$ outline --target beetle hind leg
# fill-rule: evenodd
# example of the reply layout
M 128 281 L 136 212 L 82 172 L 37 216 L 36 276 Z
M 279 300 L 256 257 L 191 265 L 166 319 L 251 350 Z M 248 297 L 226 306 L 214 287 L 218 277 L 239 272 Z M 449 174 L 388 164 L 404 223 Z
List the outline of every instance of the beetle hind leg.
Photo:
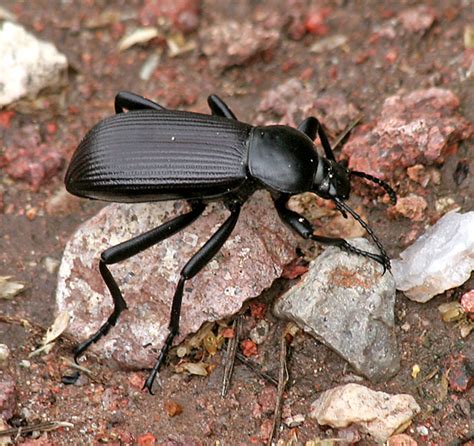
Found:
M 237 120 L 235 115 L 224 101 L 218 96 L 213 94 L 208 97 L 208 104 L 210 108 L 213 115 L 221 116 L 230 119 Z
M 192 278 L 203 269 L 221 248 L 230 235 L 236 224 L 240 213 L 240 204 L 234 202 L 230 207 L 231 214 L 226 220 L 204 245 L 194 254 L 181 271 L 179 281 L 173 297 L 169 327 L 169 333 L 161 350 L 158 358 L 154 366 L 144 384 L 143 388 L 148 389 L 149 393 L 153 394 L 152 390 L 153 384 L 159 369 L 172 345 L 173 341 L 179 330 L 179 323 L 184 286 L 186 281 Z
M 191 202 L 192 210 L 186 214 L 180 215 L 165 223 L 156 228 L 152 229 L 129 240 L 109 248 L 102 253 L 99 263 L 99 270 L 104 281 L 113 299 L 114 308 L 112 313 L 104 324 L 100 327 L 98 331 L 85 341 L 77 346 L 74 350 L 74 356 L 76 363 L 79 356 L 91 345 L 96 342 L 108 333 L 111 328 L 115 325 L 120 315 L 127 307 L 126 303 L 116 282 L 107 266 L 127 259 L 141 252 L 180 231 L 193 222 L 205 210 L 205 206 L 201 201 Z
M 114 105 L 116 114 L 123 113 L 124 109 L 131 110 L 136 110 L 151 109 L 160 111 L 165 109 L 164 107 L 157 103 L 149 99 L 143 97 L 134 93 L 126 91 L 120 91 L 116 96 Z

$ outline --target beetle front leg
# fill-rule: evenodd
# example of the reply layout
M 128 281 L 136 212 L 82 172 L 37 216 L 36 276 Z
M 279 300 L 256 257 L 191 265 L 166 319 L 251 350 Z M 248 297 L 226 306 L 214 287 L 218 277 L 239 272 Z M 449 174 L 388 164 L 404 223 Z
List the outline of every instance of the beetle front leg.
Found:
M 230 235 L 236 224 L 240 213 L 240 205 L 236 202 L 230 206 L 231 215 L 227 219 L 212 236 L 191 258 L 186 264 L 180 273 L 180 277 L 173 299 L 170 318 L 169 329 L 169 333 L 161 350 L 158 358 L 145 383 L 143 388 L 147 388 L 152 395 L 152 387 L 158 371 L 166 356 L 172 344 L 175 337 L 179 332 L 179 323 L 183 293 L 185 282 L 193 277 L 207 265 L 207 264 L 221 248 Z
M 152 109 L 161 111 L 166 109 L 159 104 L 155 102 L 134 93 L 126 91 L 121 91 L 116 95 L 115 100 L 115 110 L 116 114 L 124 112 L 124 109 L 131 110 L 135 110 Z
M 99 270 L 104 281 L 113 299 L 114 308 L 112 313 L 104 324 L 99 329 L 96 333 L 76 347 L 74 351 L 74 358 L 76 362 L 79 356 L 91 345 L 96 342 L 108 333 L 111 327 L 115 325 L 122 311 L 128 307 L 116 282 L 107 266 L 127 259 L 143 251 L 180 231 L 193 222 L 205 210 L 205 206 L 201 201 L 191 202 L 192 210 L 186 214 L 180 215 L 154 229 L 115 246 L 109 248 L 102 253 L 99 265 Z
M 310 222 L 301 215 L 287 208 L 286 205 L 289 197 L 286 195 L 282 195 L 274 201 L 275 206 L 281 219 L 298 234 L 303 238 L 312 240 L 322 244 L 336 246 L 343 250 L 367 257 L 381 264 L 384 268 L 384 272 L 391 269 L 389 257 L 362 250 L 348 243 L 345 239 L 328 237 L 318 235 L 314 234 L 314 229 Z
M 302 121 L 297 129 L 304 133 L 314 141 L 317 133 L 319 137 L 327 159 L 335 161 L 335 157 L 328 138 L 319 120 L 314 117 L 310 117 Z

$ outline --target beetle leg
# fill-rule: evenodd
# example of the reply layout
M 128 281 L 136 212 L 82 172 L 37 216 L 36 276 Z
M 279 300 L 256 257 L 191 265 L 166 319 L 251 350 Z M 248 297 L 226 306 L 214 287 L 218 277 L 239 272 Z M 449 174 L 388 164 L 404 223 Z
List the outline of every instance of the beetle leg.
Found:
M 288 200 L 288 195 L 282 195 L 274 201 L 275 206 L 281 219 L 285 223 L 298 234 L 303 238 L 312 240 L 322 244 L 336 246 L 346 251 L 354 253 L 371 259 L 381 264 L 384 269 L 384 274 L 387 269 L 390 270 L 390 259 L 384 254 L 381 255 L 362 250 L 348 243 L 345 239 L 328 237 L 318 235 L 314 234 L 314 229 L 310 222 L 301 215 L 287 208 L 286 204 Z
M 172 344 L 175 337 L 179 331 L 179 323 L 184 285 L 186 281 L 194 277 L 214 256 L 218 252 L 229 237 L 237 222 L 240 211 L 240 203 L 234 202 L 229 207 L 231 214 L 227 219 L 211 237 L 191 258 L 186 264 L 180 273 L 180 277 L 173 299 L 171 311 L 168 336 L 162 348 L 156 363 L 145 382 L 144 387 L 152 394 L 152 386 L 158 371 Z
M 302 121 L 297 129 L 304 133 L 314 141 L 317 133 L 319 137 L 327 159 L 335 161 L 335 157 L 327 136 L 319 120 L 314 117 L 309 117 Z
M 230 109 L 224 101 L 216 95 L 213 94 L 208 97 L 208 104 L 210 108 L 213 115 L 221 116 L 230 119 L 237 120 L 235 115 Z
M 133 110 L 151 109 L 158 110 L 165 110 L 165 108 L 157 103 L 134 93 L 125 91 L 121 91 L 116 95 L 115 100 L 115 110 L 116 114 L 124 112 L 124 109 Z
M 320 125 L 319 121 L 314 117 L 308 117 L 298 125 L 298 130 L 307 135 L 310 139 L 314 141 L 316 137 L 318 128 Z
M 139 253 L 182 230 L 193 222 L 205 210 L 205 206 L 201 201 L 191 202 L 192 210 L 186 214 L 180 215 L 154 229 L 150 230 L 131 239 L 109 248 L 102 253 L 99 263 L 99 270 L 104 281 L 113 299 L 114 308 L 112 313 L 104 324 L 99 329 L 96 333 L 76 347 L 74 351 L 74 356 L 76 363 L 78 357 L 92 344 L 96 342 L 108 333 L 111 327 L 115 325 L 122 311 L 128 307 L 116 282 L 107 266 L 122 261 Z

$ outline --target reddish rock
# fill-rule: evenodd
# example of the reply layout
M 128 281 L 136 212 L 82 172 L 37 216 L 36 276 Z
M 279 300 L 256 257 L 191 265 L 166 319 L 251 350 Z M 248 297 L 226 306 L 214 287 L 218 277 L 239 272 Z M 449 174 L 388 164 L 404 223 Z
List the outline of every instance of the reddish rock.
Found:
M 406 434 L 397 434 L 392 436 L 388 439 L 387 446 L 417 446 L 418 444 L 413 438 Z
M 220 251 L 202 271 L 186 283 L 182 306 L 179 343 L 189 334 L 197 331 L 204 322 L 220 320 L 236 313 L 247 299 L 257 296 L 279 277 L 285 265 L 294 258 L 297 238 L 281 223 L 268 193 L 263 191 L 256 193 L 243 207 L 239 220 L 231 236 Z M 171 303 L 181 268 L 227 217 L 229 212 L 219 203 L 215 203 L 191 225 L 181 232 L 136 256 L 114 265 L 110 268 L 122 291 L 129 308 L 123 312 L 118 323 L 104 339 L 90 347 L 104 358 L 112 357 L 122 366 L 138 368 L 152 367 L 167 333 Z M 98 270 L 98 258 L 104 249 L 128 239 L 186 211 L 187 205 L 183 202 L 164 202 L 152 204 L 124 205 L 115 204 L 108 206 L 81 227 L 67 244 L 60 269 L 56 300 L 58 311 L 67 311 L 73 316 L 66 332 L 80 341 L 92 335 L 112 312 L 112 301 Z
M 386 180 L 401 174 L 400 170 L 420 163 L 425 165 L 440 164 L 444 161 L 445 157 L 457 151 L 457 144 L 471 135 L 473 130 L 468 121 L 458 114 L 459 100 L 451 91 L 438 88 L 431 88 L 424 90 L 418 90 L 408 94 L 389 97 L 385 101 L 378 121 L 357 128 L 354 135 L 344 147 L 342 152 L 345 157 L 349 158 L 349 167 L 356 170 L 360 170 Z
M 156 438 L 153 434 L 149 433 L 147 433 L 137 437 L 137 442 L 138 446 L 154 446 L 156 443 Z
M 275 409 L 276 397 L 277 392 L 276 387 L 270 385 L 266 385 L 263 389 L 258 396 L 258 402 L 261 408 L 263 414 L 268 415 L 273 413 Z
M 314 35 L 320 36 L 324 36 L 328 34 L 329 30 L 329 26 L 326 22 L 327 17 L 330 15 L 331 11 L 329 8 L 322 8 L 316 10 L 310 11 L 307 16 L 305 22 L 305 29 L 310 33 Z
M 246 357 L 256 356 L 258 353 L 257 345 L 252 341 L 250 340 L 245 340 L 241 342 L 241 346 L 242 352 Z
M 26 148 L 12 147 L 6 147 L 3 157 L 0 157 L 0 167 L 4 167 L 7 174 L 15 179 L 25 181 L 29 183 L 33 191 L 37 191 L 41 185 L 47 182 L 53 176 L 58 173 L 64 163 L 63 156 L 46 144 L 39 144 L 39 145 Z
M 400 215 L 413 221 L 423 221 L 425 217 L 425 211 L 428 205 L 426 201 L 423 197 L 413 194 L 409 194 L 408 196 L 399 198 L 395 206 L 390 208 L 388 211 L 391 214 Z
M 242 65 L 249 62 L 253 59 L 266 53 L 277 46 L 280 36 L 278 31 L 265 29 L 261 26 L 248 22 L 240 23 L 236 21 L 228 20 L 230 21 L 221 22 L 207 29 L 200 35 L 202 52 L 210 59 L 209 63 L 212 69 L 223 69 L 229 67 Z M 238 40 L 235 36 L 239 36 Z
M 462 296 L 460 302 L 463 309 L 470 317 L 472 319 L 474 319 L 474 289 L 466 293 Z
M 461 354 L 451 358 L 447 375 L 450 388 L 457 392 L 465 392 L 469 390 L 474 383 L 474 377 L 469 358 L 468 358 Z
M 140 22 L 145 26 L 156 26 L 160 18 L 165 18 L 177 29 L 185 33 L 193 32 L 199 27 L 200 17 L 200 0 L 161 0 L 157 2 L 156 0 L 145 0 L 144 4 L 139 13 Z
M 3 418 L 4 420 L 8 420 L 12 417 L 15 412 L 17 403 L 17 394 L 15 382 L 12 376 L 6 375 L 2 375 L 0 378 L 0 418 Z
M 432 25 L 436 19 L 436 15 L 435 10 L 425 5 L 421 5 L 406 9 L 401 12 L 398 17 L 403 26 L 407 31 L 412 32 L 424 32 L 428 30 Z
M 265 112 L 258 115 L 256 121 L 260 124 L 266 124 L 275 123 L 275 119 L 268 119 L 268 114 L 272 114 L 278 117 L 278 123 L 297 127 L 300 122 L 307 117 L 314 116 L 322 122 L 330 134 L 336 135 L 344 131 L 349 125 L 359 114 L 358 109 L 351 103 L 347 99 L 343 94 L 337 93 L 325 93 L 321 94 L 311 88 L 296 78 L 291 78 L 276 88 L 267 91 L 263 96 L 258 107 L 258 112 Z
M 25 181 L 29 183 L 33 191 L 37 191 L 41 185 L 47 182 L 55 175 L 59 172 L 64 163 L 64 158 L 53 146 L 58 145 L 50 142 L 46 143 L 42 141 L 39 128 L 33 125 L 26 125 L 19 130 L 10 140 L 4 142 L 4 150 L 2 154 L 0 151 L 0 168 L 4 168 L 5 172 L 14 179 Z

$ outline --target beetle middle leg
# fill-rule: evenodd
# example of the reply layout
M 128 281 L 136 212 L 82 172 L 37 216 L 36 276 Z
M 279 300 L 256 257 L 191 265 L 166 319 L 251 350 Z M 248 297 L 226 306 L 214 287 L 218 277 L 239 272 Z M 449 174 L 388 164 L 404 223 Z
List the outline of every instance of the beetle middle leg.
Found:
M 152 109 L 161 111 L 166 109 L 159 104 L 149 99 L 143 97 L 134 93 L 126 91 L 121 91 L 116 95 L 115 100 L 115 110 L 116 114 L 123 113 L 125 109 L 131 110 L 135 110 Z
M 385 252 L 376 238 L 375 241 L 379 249 L 381 249 L 381 254 L 376 254 L 362 250 L 348 243 L 345 239 L 328 237 L 321 236 L 314 234 L 314 229 L 310 222 L 301 215 L 287 208 L 286 206 L 288 199 L 287 195 L 282 195 L 274 201 L 278 213 L 281 219 L 303 238 L 312 240 L 322 244 L 336 246 L 346 251 L 354 253 L 371 259 L 381 264 L 384 268 L 384 272 L 391 269 L 390 260 Z M 370 229 L 369 233 L 373 240 L 375 236 Z M 365 225 L 367 230 L 368 225 Z
M 85 341 L 78 345 L 74 351 L 74 357 L 77 363 L 78 357 L 92 344 L 96 342 L 108 333 L 111 327 L 115 325 L 120 315 L 127 307 L 126 303 L 116 282 L 107 266 L 127 259 L 139 253 L 182 230 L 189 225 L 199 217 L 205 209 L 205 205 L 200 201 L 191 202 L 192 210 L 186 214 L 180 215 L 154 229 L 150 230 L 131 239 L 109 248 L 102 253 L 99 263 L 99 270 L 104 281 L 113 299 L 114 308 L 112 313 L 104 324 L 100 327 L 98 331 Z
M 237 222 L 240 212 L 241 205 L 236 201 L 227 205 L 231 213 L 227 219 L 203 246 L 194 254 L 181 271 L 178 283 L 173 299 L 169 327 L 169 333 L 162 348 L 158 358 L 145 383 L 143 388 L 147 388 L 152 395 L 152 387 L 157 373 L 172 344 L 175 337 L 179 332 L 179 323 L 184 284 L 202 270 L 221 248 L 232 232 Z

